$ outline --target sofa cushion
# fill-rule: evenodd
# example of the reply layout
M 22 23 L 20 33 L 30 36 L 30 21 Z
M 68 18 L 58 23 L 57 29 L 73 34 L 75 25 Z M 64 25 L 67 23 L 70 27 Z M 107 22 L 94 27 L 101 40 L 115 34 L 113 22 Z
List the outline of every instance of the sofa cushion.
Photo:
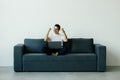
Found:
M 40 53 L 27 53 L 29 54 L 24 54 L 23 57 L 23 71 L 53 71 L 51 72 L 56 71 L 68 71 L 66 72 L 71 71 L 96 71 L 97 65 L 96 54 L 91 53 L 87 54 L 89 53 L 85 54 L 85 53 L 78 54 L 72 53 L 74 54 L 68 54 L 63 56 L 63 55 L 54 56 L 43 54 L 45 53 L 38 54 Z
M 82 38 L 73 38 L 71 43 L 72 45 L 72 46 L 71 52 L 75 53 L 73 52 L 78 53 L 93 53 L 94 51 L 93 39 L 92 38 L 88 39 Z
M 24 42 L 26 51 L 28 52 L 39 53 L 43 52 L 43 48 L 45 45 L 45 43 L 43 39 L 25 39 Z
M 29 62 L 34 61 L 63 61 L 61 62 L 68 61 L 72 61 L 70 62 L 74 61 L 72 62 L 77 61 L 87 61 L 85 60 L 90 61 L 95 61 L 96 59 L 96 54 L 92 53 L 88 53 L 84 54 L 86 53 L 76 54 L 77 53 L 63 55 L 59 55 L 55 57 L 55 56 L 48 55 L 43 53 L 39 54 L 40 53 L 27 53 L 29 54 L 24 54 L 23 57 L 23 61 L 31 61 Z

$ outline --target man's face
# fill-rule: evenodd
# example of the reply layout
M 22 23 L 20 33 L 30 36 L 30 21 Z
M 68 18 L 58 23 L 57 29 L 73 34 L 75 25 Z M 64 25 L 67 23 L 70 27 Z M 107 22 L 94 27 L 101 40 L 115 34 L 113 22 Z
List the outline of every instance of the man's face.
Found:
M 58 27 L 55 26 L 54 29 L 55 34 L 59 34 L 59 30 Z

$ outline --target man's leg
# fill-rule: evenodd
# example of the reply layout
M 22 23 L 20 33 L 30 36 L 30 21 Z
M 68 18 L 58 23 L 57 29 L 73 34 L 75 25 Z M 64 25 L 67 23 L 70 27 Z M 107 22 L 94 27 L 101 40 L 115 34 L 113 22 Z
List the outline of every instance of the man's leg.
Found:
M 64 55 L 66 50 L 66 48 L 64 47 L 60 49 L 58 53 L 60 55 Z
M 43 51 L 49 55 L 51 55 L 52 51 L 51 53 L 51 49 L 48 48 L 47 43 L 46 41 L 45 44 L 43 48 Z

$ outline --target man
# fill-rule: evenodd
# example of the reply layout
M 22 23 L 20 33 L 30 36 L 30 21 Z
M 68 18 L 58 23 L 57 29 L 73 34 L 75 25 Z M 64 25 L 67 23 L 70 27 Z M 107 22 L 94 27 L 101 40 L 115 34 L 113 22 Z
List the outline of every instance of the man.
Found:
M 59 33 L 60 29 L 60 25 L 58 24 L 56 24 L 54 25 L 53 34 L 49 35 L 49 34 L 51 30 L 51 29 L 50 27 L 46 35 L 45 36 L 44 40 L 45 42 L 50 41 L 60 41 L 67 42 L 68 40 L 67 36 L 63 28 L 61 30 L 63 34 Z M 65 54 L 65 47 L 64 47 L 60 49 L 50 49 L 46 46 L 44 49 L 45 52 L 49 55 L 57 56 L 58 54 L 63 55 L 61 54 Z

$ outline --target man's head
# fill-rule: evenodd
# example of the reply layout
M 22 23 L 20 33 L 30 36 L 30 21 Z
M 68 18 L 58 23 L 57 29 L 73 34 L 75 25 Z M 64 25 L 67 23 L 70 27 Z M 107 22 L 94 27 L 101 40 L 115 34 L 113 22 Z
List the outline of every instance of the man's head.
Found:
M 54 30 L 55 34 L 59 34 L 60 29 L 60 25 L 59 24 L 55 24 L 54 26 Z

